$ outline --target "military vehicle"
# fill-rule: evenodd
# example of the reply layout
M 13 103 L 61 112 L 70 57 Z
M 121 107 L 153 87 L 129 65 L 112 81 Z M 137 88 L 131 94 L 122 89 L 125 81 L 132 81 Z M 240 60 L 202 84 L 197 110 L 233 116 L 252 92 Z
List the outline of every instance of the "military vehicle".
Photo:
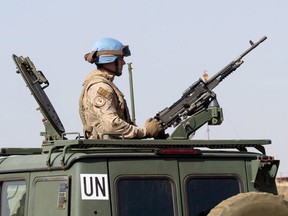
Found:
M 175 125 L 175 131 L 165 138 L 140 140 L 134 139 L 112 139 L 89 140 L 82 137 L 80 132 L 74 133 L 66 132 L 53 106 L 45 92 L 45 88 L 49 86 L 49 82 L 41 71 L 37 70 L 32 61 L 27 57 L 12 55 L 17 68 L 40 107 L 42 113 L 45 132 L 40 134 L 45 138 L 38 148 L 0 148 L 1 216 L 137 216 L 194 216 L 207 215 L 211 216 L 244 215 L 288 215 L 288 203 L 277 195 L 275 180 L 280 161 L 266 154 L 265 146 L 271 144 L 271 140 L 194 140 L 189 137 L 205 123 L 220 125 L 223 119 L 222 110 L 216 100 L 216 94 L 211 90 L 227 76 L 243 63 L 242 58 L 267 38 L 265 37 L 257 43 L 251 43 L 251 48 L 207 81 L 199 80 L 190 87 L 176 103 L 155 115 L 165 128 Z M 69 140 L 68 136 L 76 137 Z

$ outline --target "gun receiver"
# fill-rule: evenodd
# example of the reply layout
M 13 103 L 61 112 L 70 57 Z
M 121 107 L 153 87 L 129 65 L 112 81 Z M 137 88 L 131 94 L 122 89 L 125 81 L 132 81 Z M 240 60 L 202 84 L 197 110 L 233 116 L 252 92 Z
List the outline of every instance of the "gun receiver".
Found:
M 177 125 L 181 123 L 170 137 L 179 139 L 183 138 L 187 139 L 190 135 L 207 122 L 211 124 L 221 124 L 223 119 L 222 114 L 222 109 L 220 108 L 216 99 L 216 94 L 212 90 L 223 80 L 239 67 L 243 64 L 242 58 L 254 49 L 261 43 L 268 38 L 264 35 L 258 42 L 254 43 L 250 40 L 251 47 L 244 52 L 238 57 L 231 62 L 207 81 L 203 81 L 201 78 L 185 90 L 181 98 L 169 107 L 167 107 L 161 111 L 156 114 L 155 118 L 160 121 L 164 128 L 165 129 L 172 126 L 176 127 Z M 214 104 L 214 106 L 210 105 Z
M 21 56 L 19 57 L 14 54 L 12 56 L 17 68 L 16 72 L 21 74 L 24 80 L 38 104 L 41 112 L 43 116 L 43 123 L 45 127 L 45 133 L 41 133 L 46 137 L 43 143 L 55 140 L 64 139 L 63 135 L 65 130 L 54 108 L 44 90 L 45 88 L 49 86 L 49 83 L 42 72 L 37 70 L 34 65 L 32 61 L 27 57 L 25 58 Z

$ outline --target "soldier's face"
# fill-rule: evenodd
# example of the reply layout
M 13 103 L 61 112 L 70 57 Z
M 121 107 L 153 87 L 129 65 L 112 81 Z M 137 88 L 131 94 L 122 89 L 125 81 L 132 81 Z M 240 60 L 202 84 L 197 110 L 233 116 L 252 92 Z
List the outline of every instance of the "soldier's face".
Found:
M 118 72 L 121 76 L 123 68 L 123 67 L 126 63 L 124 59 L 124 57 L 119 57 L 117 58 L 118 62 Z
M 115 62 L 113 62 L 105 64 L 105 68 L 108 69 L 108 72 L 113 73 L 117 76 L 121 76 L 122 74 L 123 66 L 127 63 L 125 62 L 123 57 L 118 57 L 116 60 L 118 64 L 115 64 Z

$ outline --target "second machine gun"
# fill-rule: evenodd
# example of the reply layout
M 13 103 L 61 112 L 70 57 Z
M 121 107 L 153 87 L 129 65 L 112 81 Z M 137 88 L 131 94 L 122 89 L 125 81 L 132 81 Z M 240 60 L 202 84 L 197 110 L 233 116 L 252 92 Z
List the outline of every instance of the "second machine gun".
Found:
M 160 121 L 164 129 L 164 130 L 172 126 L 177 127 L 170 135 L 169 139 L 188 139 L 190 135 L 194 133 L 198 129 L 206 123 L 208 122 L 209 125 L 218 125 L 222 123 L 223 119 L 222 109 L 220 108 L 216 98 L 216 94 L 212 90 L 223 80 L 240 66 L 244 62 L 242 58 L 254 49 L 268 37 L 264 36 L 258 42 L 254 43 L 251 40 L 250 43 L 251 47 L 244 52 L 238 57 L 226 66 L 212 77 L 206 81 L 201 78 L 184 91 L 182 97 L 168 108 L 167 107 L 161 111 L 156 114 L 155 118 Z M 166 135 L 162 134 L 157 138 L 162 138 Z

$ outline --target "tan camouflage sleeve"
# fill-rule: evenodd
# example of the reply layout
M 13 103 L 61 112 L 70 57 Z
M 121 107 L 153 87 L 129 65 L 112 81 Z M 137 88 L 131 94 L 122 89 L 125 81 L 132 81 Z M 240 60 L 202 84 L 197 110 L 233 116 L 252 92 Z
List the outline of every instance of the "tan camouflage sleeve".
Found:
M 146 136 L 146 128 L 141 128 L 130 124 L 125 121 L 118 116 L 117 109 L 118 101 L 117 96 L 113 90 L 108 84 L 104 83 L 96 83 L 90 87 L 87 93 L 87 98 L 93 105 L 94 110 L 102 126 L 103 130 L 110 132 L 115 132 L 123 134 L 125 138 L 142 138 Z

